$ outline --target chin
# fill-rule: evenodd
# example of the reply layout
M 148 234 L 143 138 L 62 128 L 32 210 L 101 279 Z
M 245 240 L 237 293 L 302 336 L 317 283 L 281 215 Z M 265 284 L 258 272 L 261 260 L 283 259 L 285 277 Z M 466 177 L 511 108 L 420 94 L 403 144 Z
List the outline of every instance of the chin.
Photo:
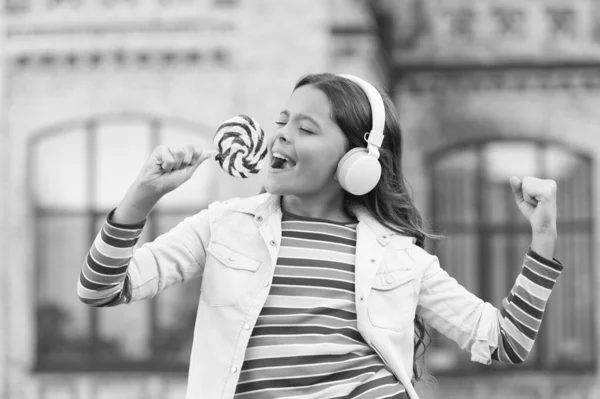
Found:
M 270 194 L 276 195 L 280 195 L 284 193 L 282 191 L 283 187 L 279 184 L 277 184 L 271 181 L 267 180 L 268 181 L 265 181 L 263 186 L 265 191 Z
M 297 185 L 292 183 L 291 181 L 271 181 L 267 180 L 264 184 L 264 188 L 267 193 L 274 195 L 296 195 L 301 194 L 304 190 L 303 189 L 299 190 Z
M 288 188 L 277 185 L 265 184 L 264 187 L 265 191 L 270 194 L 275 195 L 287 195 L 294 194 L 293 190 L 291 190 Z

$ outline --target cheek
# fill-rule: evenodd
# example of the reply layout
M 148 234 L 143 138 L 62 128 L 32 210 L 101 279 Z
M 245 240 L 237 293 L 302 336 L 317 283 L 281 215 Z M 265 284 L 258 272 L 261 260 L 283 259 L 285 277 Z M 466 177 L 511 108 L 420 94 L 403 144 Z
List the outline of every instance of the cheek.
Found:
M 312 173 L 321 172 L 325 172 L 329 173 L 337 168 L 338 161 L 340 157 L 339 154 L 330 151 L 322 150 L 315 150 L 308 155 L 302 159 L 304 167 L 302 168 Z

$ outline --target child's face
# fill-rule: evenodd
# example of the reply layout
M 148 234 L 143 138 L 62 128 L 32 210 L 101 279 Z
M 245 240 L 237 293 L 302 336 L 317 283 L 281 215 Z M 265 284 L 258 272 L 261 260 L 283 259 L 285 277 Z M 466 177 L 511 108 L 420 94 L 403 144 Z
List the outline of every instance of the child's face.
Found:
M 269 155 L 266 181 L 265 186 L 266 191 L 272 194 L 306 196 L 312 196 L 334 192 L 342 188 L 334 178 L 338 162 L 345 153 L 347 146 L 346 136 L 330 117 L 331 111 L 331 106 L 326 94 L 310 85 L 300 87 L 293 92 L 289 99 L 286 109 L 281 112 L 277 122 L 277 127 L 275 133 L 269 141 Z M 287 161 L 277 160 L 279 154 L 285 157 Z

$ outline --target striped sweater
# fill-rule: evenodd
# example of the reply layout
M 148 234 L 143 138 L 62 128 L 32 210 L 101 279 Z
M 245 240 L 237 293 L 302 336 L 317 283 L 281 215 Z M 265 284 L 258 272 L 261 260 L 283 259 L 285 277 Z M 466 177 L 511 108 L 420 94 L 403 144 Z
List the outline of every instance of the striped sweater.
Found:
M 500 337 L 497 350 L 491 355 L 494 360 L 511 363 L 520 363 L 527 357 L 533 346 L 551 291 L 563 268 L 559 261 L 545 259 L 530 249 L 525 256 L 523 267 L 507 297 L 502 301 L 500 330 Z M 100 232 L 96 238 L 83 264 L 77 288 L 79 297 L 83 302 L 92 306 L 112 306 L 129 302 L 131 297 L 131 289 L 127 273 L 127 268 L 134 251 L 134 247 L 142 232 L 144 222 L 133 225 L 121 225 L 110 220 L 111 212 L 108 216 Z
M 356 242 L 355 224 L 344 225 L 317 219 L 301 217 L 284 212 L 282 222 L 282 240 L 271 289 L 250 338 L 235 395 L 235 399 L 296 398 L 312 398 L 316 397 L 360 399 L 406 398 L 404 387 L 386 367 L 383 361 L 365 341 L 358 330 L 355 302 L 354 269 Z

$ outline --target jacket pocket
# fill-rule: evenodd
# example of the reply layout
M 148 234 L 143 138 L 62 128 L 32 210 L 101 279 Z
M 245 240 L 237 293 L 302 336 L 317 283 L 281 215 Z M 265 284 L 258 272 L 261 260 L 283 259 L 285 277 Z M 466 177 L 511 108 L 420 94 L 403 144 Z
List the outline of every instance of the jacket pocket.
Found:
M 211 242 L 207 249 L 208 253 L 202 285 L 202 294 L 207 303 L 212 306 L 233 306 L 246 294 L 250 292 L 255 285 L 255 273 L 259 268 L 261 261 L 233 250 L 222 244 Z
M 375 326 L 382 328 L 394 330 L 402 330 L 413 325 L 417 296 L 414 284 L 415 277 L 414 272 L 410 269 L 405 269 L 401 270 L 393 270 L 376 274 L 368 301 L 368 312 L 371 323 Z

